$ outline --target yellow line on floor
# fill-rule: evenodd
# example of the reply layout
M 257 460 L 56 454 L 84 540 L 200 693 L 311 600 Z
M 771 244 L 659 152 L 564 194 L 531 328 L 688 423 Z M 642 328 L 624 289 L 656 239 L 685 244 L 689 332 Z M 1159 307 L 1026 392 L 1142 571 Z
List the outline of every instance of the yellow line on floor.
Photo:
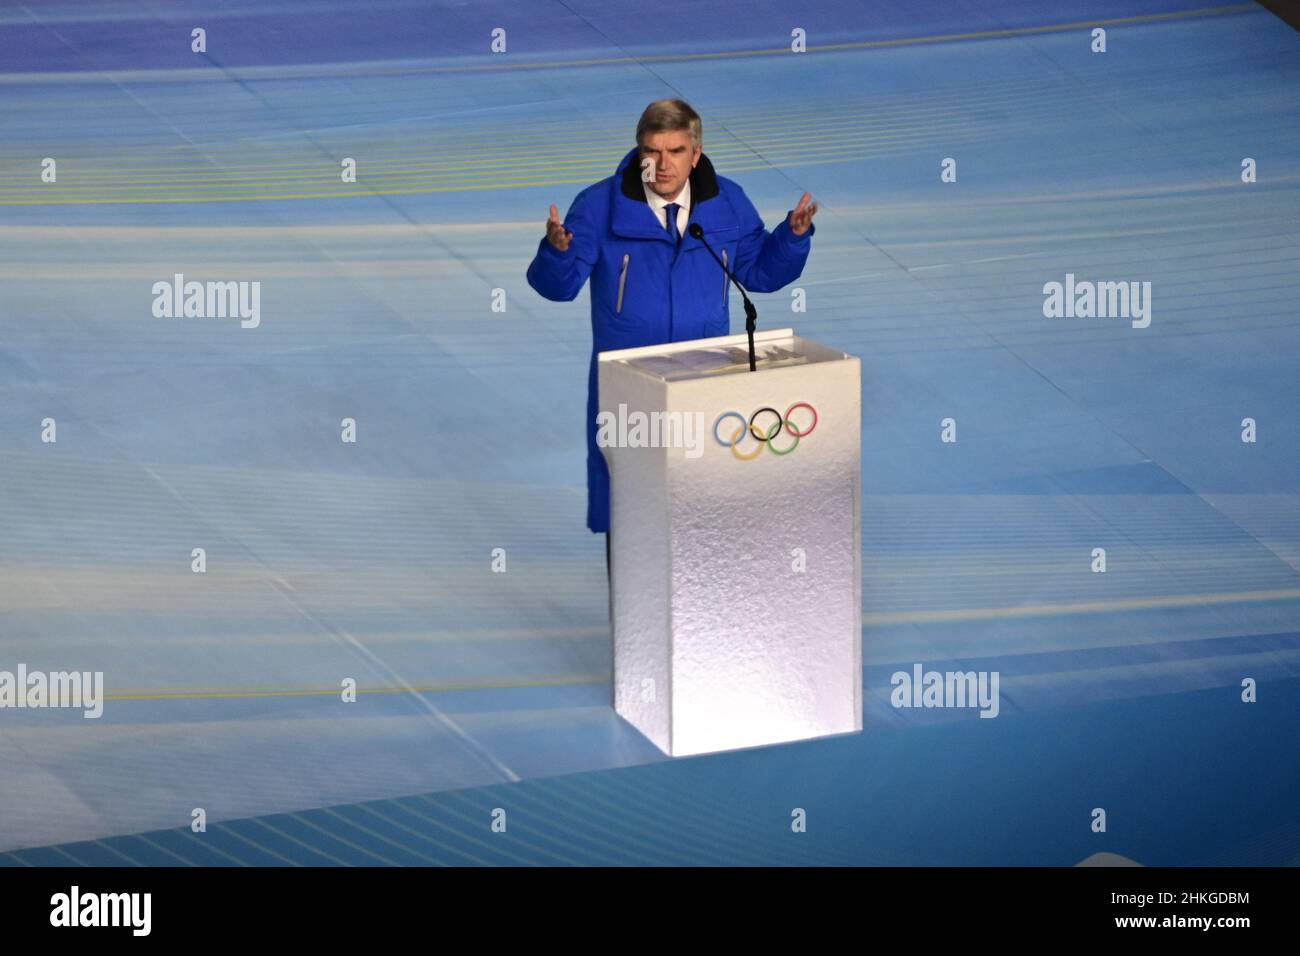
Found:
M 234 80 L 335 78 L 354 79 L 363 77 L 408 76 L 556 69 L 590 66 L 629 65 L 767 56 L 794 56 L 789 46 L 771 48 L 679 54 L 633 55 L 529 62 L 509 62 L 501 55 L 479 63 L 442 66 L 414 66 L 391 68 L 351 65 L 323 69 L 316 65 L 279 70 L 260 68 L 106 71 L 66 71 L 44 75 L 33 72 L 0 74 L 0 83 L 109 82 L 144 82 L 165 80 L 230 82 Z M 912 46 L 938 43 L 1010 38 L 1093 28 L 1158 23 L 1237 13 L 1264 12 L 1263 8 L 1253 3 L 1198 8 L 1191 10 L 993 30 L 807 46 L 808 53 L 828 53 Z
M 958 609 L 947 611 L 917 611 L 864 614 L 863 621 L 865 626 L 904 623 L 932 623 L 988 620 L 1103 612 L 1281 600 L 1300 598 L 1300 587 L 1257 591 L 1180 595 L 1100 601 L 987 608 Z M 410 690 L 420 693 L 435 693 L 464 690 L 508 689 L 600 683 L 608 679 L 606 675 L 563 675 L 554 677 L 452 682 L 406 687 L 357 688 L 357 696 L 406 693 Z M 260 690 L 133 691 L 105 695 L 105 701 L 147 701 L 339 696 L 342 690 L 338 688 L 275 688 Z
M 1167 608 L 1234 603 L 1285 600 L 1300 598 L 1300 588 L 1255 591 L 1177 595 L 1080 602 L 934 611 L 889 612 L 863 615 L 864 624 L 929 623 L 984 620 Z
M 293 697 L 339 697 L 343 691 L 340 686 L 329 688 L 272 688 L 261 690 L 217 689 L 182 691 L 131 691 L 104 695 L 104 701 L 138 701 L 233 699 L 247 699 Z M 419 693 L 435 693 L 468 690 L 510 689 L 595 683 L 607 680 L 606 675 L 572 675 L 564 676 L 519 679 L 451 682 L 407 687 L 390 686 L 367 688 L 359 684 L 356 692 L 358 696 L 407 693 L 411 691 Z

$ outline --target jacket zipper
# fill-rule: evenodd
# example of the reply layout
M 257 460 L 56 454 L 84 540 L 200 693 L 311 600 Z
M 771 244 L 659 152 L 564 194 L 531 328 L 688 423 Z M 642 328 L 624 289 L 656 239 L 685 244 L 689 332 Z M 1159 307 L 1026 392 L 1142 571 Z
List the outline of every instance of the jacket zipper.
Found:
M 631 254 L 625 253 L 623 260 L 619 283 L 618 297 L 616 309 L 616 314 L 621 314 L 622 305 L 623 303 L 626 278 Z
M 724 247 L 722 254 L 722 261 L 724 269 L 723 284 L 723 305 L 727 303 L 729 288 L 729 281 L 726 272 L 728 261 L 728 252 Z

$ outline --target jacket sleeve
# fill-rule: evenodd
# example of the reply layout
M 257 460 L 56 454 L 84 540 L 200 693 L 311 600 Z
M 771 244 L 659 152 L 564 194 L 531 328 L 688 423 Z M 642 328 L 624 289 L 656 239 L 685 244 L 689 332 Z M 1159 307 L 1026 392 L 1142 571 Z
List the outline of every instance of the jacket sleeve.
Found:
M 528 283 L 542 296 L 553 301 L 571 301 L 577 296 L 592 271 L 598 252 L 598 237 L 585 192 L 576 197 L 569 209 L 564 221 L 565 228 L 574 234 L 568 250 L 560 253 L 544 235 L 526 274 Z
M 815 224 L 802 236 L 796 236 L 790 228 L 787 215 L 771 233 L 767 231 L 753 204 L 742 191 L 737 190 L 733 197 L 733 203 L 741 224 L 741 233 L 733 272 L 746 289 L 758 292 L 771 292 L 779 290 L 800 276 L 810 251 L 811 239 L 815 232 Z

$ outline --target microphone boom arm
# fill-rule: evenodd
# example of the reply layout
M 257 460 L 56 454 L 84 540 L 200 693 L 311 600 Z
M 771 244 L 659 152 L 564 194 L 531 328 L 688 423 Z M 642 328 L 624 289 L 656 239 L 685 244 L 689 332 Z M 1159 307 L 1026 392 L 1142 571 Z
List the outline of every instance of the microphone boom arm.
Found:
M 754 338 L 756 328 L 757 312 L 752 302 L 748 297 L 744 288 L 722 262 L 716 253 L 705 239 L 702 227 L 697 223 L 693 223 L 688 227 L 688 232 L 702 243 L 724 272 L 727 277 L 741 293 L 746 316 L 746 329 L 748 337 L 748 350 L 750 371 L 756 371 L 756 356 Z

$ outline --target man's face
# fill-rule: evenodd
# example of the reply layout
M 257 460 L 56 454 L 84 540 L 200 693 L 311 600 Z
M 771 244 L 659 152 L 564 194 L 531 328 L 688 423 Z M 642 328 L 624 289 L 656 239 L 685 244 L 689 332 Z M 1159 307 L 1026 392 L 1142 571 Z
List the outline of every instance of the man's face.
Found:
M 691 171 L 699 161 L 701 150 L 693 147 L 689 130 L 647 133 L 640 149 L 640 157 L 643 162 L 648 158 L 654 162 L 654 180 L 647 182 L 651 189 L 659 195 L 670 200 L 674 199 L 685 185 Z

